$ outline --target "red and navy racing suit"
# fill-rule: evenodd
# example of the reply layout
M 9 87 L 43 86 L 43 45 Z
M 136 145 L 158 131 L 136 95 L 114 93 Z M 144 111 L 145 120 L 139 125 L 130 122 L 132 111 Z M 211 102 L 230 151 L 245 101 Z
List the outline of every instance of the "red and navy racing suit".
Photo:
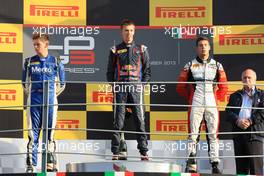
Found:
M 27 104 L 29 106 L 27 109 L 28 124 L 28 128 L 33 130 L 29 130 L 29 141 L 27 147 L 28 154 L 27 157 L 27 165 L 31 165 L 36 166 L 37 164 L 38 140 L 39 140 L 40 128 L 42 128 L 42 121 L 43 87 L 43 81 L 47 80 L 51 81 L 49 84 L 49 104 L 57 104 L 57 96 L 64 90 L 65 86 L 65 74 L 63 65 L 58 58 L 49 55 L 45 58 L 41 58 L 37 55 L 27 58 L 26 58 L 24 63 L 22 80 L 23 82 L 23 87 L 25 91 L 28 95 Z M 48 128 L 55 128 L 57 116 L 57 106 L 49 106 L 48 121 Z M 48 130 L 49 152 L 55 152 L 55 142 L 53 138 L 54 134 L 54 130 Z M 24 83 L 26 82 L 30 82 L 30 84 Z
M 225 72 L 221 63 L 218 62 L 211 58 L 208 58 L 205 62 L 198 57 L 186 64 L 184 68 L 181 72 L 178 81 L 181 82 L 198 82 L 195 84 L 178 83 L 176 89 L 179 94 L 187 99 L 189 103 L 193 105 L 193 107 L 189 109 L 188 115 L 189 133 L 196 133 L 189 136 L 188 145 L 188 154 L 192 156 L 196 156 L 196 147 L 199 140 L 199 135 L 196 135 L 200 132 L 201 124 L 202 120 L 205 119 L 206 127 L 209 133 L 217 133 L 219 124 L 219 115 L 218 111 L 216 107 L 217 103 L 217 100 L 224 100 L 228 88 L 226 84 L 214 84 L 214 82 L 224 83 L 228 81 L 227 80 Z M 218 141 L 217 134 L 208 134 L 208 140 L 209 145 L 208 149 L 211 163 L 215 162 L 219 162 L 219 146 Z
M 128 104 L 126 103 L 137 104 L 143 104 L 143 90 L 139 88 L 143 86 L 142 82 L 148 82 L 150 79 L 150 67 L 149 56 L 148 51 L 146 46 L 142 45 L 138 45 L 134 43 L 128 44 L 123 42 L 119 45 L 111 47 L 109 58 L 107 72 L 107 78 L 108 82 L 117 82 L 113 88 L 114 94 L 114 102 Z M 145 132 L 145 123 L 144 110 L 145 108 L 141 105 L 131 105 L 132 111 L 136 126 L 137 132 Z M 114 130 L 122 130 L 124 124 L 126 109 L 126 105 L 118 105 L 114 107 L 114 119 L 113 126 Z M 141 154 L 145 155 L 148 150 L 147 145 L 147 136 L 144 134 L 138 134 L 137 136 L 138 148 Z M 113 134 L 111 151 L 115 154 L 119 154 L 120 137 L 120 133 L 117 132 Z M 131 89 L 126 89 L 125 86 L 131 86 Z M 118 84 L 118 82 L 125 82 L 125 84 Z M 123 90 L 120 89 L 124 88 Z

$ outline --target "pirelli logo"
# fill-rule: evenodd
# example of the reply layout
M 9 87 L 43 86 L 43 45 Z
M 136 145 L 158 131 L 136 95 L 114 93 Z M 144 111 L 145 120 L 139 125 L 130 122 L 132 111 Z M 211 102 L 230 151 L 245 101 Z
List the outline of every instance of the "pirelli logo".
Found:
M 17 42 L 17 34 L 14 32 L 0 32 L 0 44 L 16 44 Z
M 103 92 L 97 91 L 93 91 L 92 96 L 92 101 L 95 103 L 112 103 L 113 101 L 113 94 L 109 92 Z
M 187 132 L 188 130 L 188 121 L 186 120 L 156 120 L 156 131 L 159 132 Z M 203 122 L 201 129 L 204 130 L 205 130 L 205 126 Z
M 65 129 L 79 128 L 80 122 L 79 120 L 58 120 L 56 126 L 56 128 Z
M 224 35 L 219 35 L 219 45 L 222 46 L 232 46 L 236 45 L 238 46 L 249 45 L 253 45 L 255 46 L 260 45 L 264 45 L 264 34 L 222 34 Z
M 30 5 L 30 16 L 35 16 L 52 17 L 73 17 L 71 18 L 79 17 L 79 6 L 64 6 L 46 5 Z
M 186 120 L 157 120 L 156 123 L 156 131 L 159 132 L 186 132 L 188 129 L 188 125 Z
M 206 7 L 204 6 L 194 6 L 192 7 L 156 7 L 155 12 L 156 19 L 157 18 L 204 18 L 206 15 Z
M 0 101 L 16 101 L 16 95 L 17 91 L 13 89 L 0 89 Z

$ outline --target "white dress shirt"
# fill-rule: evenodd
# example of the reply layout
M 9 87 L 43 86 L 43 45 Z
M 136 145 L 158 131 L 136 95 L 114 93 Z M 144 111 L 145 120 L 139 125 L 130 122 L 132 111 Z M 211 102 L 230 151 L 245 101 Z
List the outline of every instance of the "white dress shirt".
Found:
M 253 89 L 249 92 L 248 93 L 245 89 L 243 95 L 243 99 L 241 109 L 239 115 L 239 119 L 250 119 L 251 115 L 252 107 L 253 100 L 253 96 L 255 92 L 255 88 L 251 88 Z

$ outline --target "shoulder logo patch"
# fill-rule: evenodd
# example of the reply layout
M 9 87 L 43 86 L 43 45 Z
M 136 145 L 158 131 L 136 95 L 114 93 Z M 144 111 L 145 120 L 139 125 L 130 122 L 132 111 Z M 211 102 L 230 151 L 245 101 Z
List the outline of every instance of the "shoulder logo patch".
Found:
M 120 49 L 122 50 L 117 50 L 118 55 L 119 54 L 127 52 L 127 49 Z

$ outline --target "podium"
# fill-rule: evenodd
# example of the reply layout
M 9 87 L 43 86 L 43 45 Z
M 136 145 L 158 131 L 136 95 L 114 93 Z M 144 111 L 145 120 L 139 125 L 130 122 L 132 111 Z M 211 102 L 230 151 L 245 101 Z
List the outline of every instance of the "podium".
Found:
M 175 163 L 166 163 L 150 161 L 131 161 L 121 160 L 117 161 L 107 160 L 104 160 L 96 162 L 76 163 L 68 163 L 66 166 L 66 171 L 69 172 L 120 172 L 118 171 L 125 172 L 143 172 L 148 173 L 146 172 L 153 173 L 164 173 L 177 172 L 181 172 L 182 168 L 181 166 Z

